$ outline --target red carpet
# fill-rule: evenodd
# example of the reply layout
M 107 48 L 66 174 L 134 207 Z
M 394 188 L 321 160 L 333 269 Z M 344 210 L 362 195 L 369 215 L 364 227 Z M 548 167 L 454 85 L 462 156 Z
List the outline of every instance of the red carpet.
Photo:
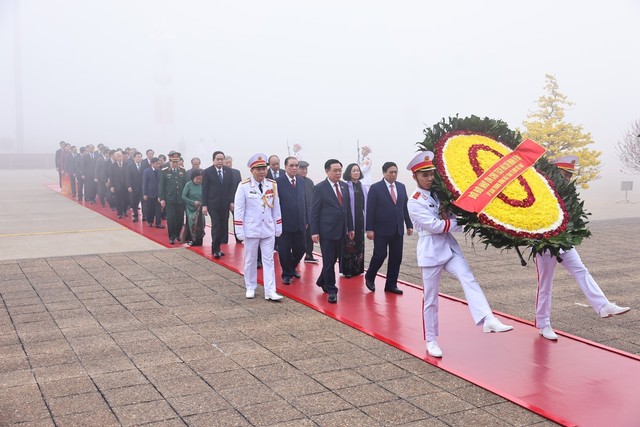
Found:
M 301 278 L 289 286 L 279 283 L 279 268 L 277 261 L 278 293 L 308 306 L 473 383 L 560 424 L 586 426 L 640 426 L 640 357 L 557 331 L 561 338 L 557 343 L 541 338 L 532 323 L 505 315 L 500 315 L 501 320 L 513 324 L 516 330 L 501 334 L 484 334 L 480 328 L 474 326 L 465 302 L 441 294 L 440 307 L 441 336 L 438 340 L 444 352 L 442 360 L 426 356 L 421 317 L 422 290 L 415 285 L 404 283 L 399 285 L 404 292 L 402 296 L 383 293 L 384 278 L 378 277 L 376 293 L 371 293 L 364 287 L 364 278 L 339 279 L 338 304 L 328 304 L 326 295 L 314 284 L 321 265 L 301 264 Z M 219 260 L 211 259 L 210 242 L 206 237 L 204 246 L 190 249 L 215 262 L 241 274 L 243 270 L 243 246 L 231 243 L 222 249 L 227 254 Z M 130 217 L 118 220 L 113 212 L 98 205 L 85 206 L 169 248 L 166 230 L 151 228 L 141 222 L 133 224 Z M 52 189 L 58 191 L 58 185 L 50 185 Z

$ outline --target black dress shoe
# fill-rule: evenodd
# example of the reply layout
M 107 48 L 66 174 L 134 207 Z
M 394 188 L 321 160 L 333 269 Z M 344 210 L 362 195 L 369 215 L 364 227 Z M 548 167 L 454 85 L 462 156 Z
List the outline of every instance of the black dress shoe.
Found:
M 156 225 L 155 227 L 159 229 L 163 229 L 166 227 L 163 225 Z
M 345 274 L 344 277 L 346 278 L 350 278 L 353 276 L 349 274 Z
M 215 259 L 219 259 L 221 257 L 220 252 L 214 252 L 214 254 L 213 254 Z
M 389 289 L 385 288 L 384 292 L 392 293 L 400 295 L 404 294 L 403 293 L 403 291 L 396 287 L 395 288 L 391 288 Z
M 301 276 L 299 272 L 295 271 L 297 272 L 294 272 L 294 277 L 298 279 L 300 279 Z
M 132 222 L 135 222 L 133 223 L 138 222 L 138 218 L 134 218 Z
M 224 252 L 220 252 L 221 256 L 225 256 L 225 253 Z
M 262 267 L 262 263 L 263 262 L 259 261 L 257 263 L 257 269 L 261 269 Z
M 118 214 L 117 217 L 119 219 L 121 219 L 123 216 L 120 214 Z
M 289 277 L 283 277 L 282 279 L 282 283 L 288 285 L 291 283 L 291 278 Z
M 337 294 L 335 293 L 330 293 L 328 298 L 328 302 L 331 303 L 337 303 Z
M 154 226 L 153 225 L 153 223 L 149 223 L 148 221 L 147 225 L 150 227 Z
M 169 241 L 170 244 L 175 244 L 175 239 L 171 238 Z
M 373 292 L 374 290 L 375 292 L 375 282 L 373 281 L 371 281 L 365 278 L 365 284 L 367 288 L 368 289 Z
M 182 238 L 178 237 L 175 239 L 180 242 L 182 240 L 180 239 Z

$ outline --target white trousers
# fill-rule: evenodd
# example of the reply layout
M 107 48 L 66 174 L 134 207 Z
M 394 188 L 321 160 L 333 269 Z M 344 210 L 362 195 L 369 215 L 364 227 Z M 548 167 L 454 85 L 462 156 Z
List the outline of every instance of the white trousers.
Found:
M 539 329 L 550 325 L 550 318 L 552 299 L 553 278 L 556 265 L 558 264 L 557 258 L 546 252 L 543 254 L 537 254 L 535 259 L 538 276 L 538 291 L 536 301 L 536 325 Z M 575 248 L 559 255 L 562 260 L 561 265 L 573 276 L 581 290 L 596 313 L 599 313 L 601 308 L 609 301 L 582 262 L 580 257 Z
M 438 313 L 438 297 L 440 280 L 442 271 L 444 270 L 453 275 L 461 284 L 471 314 L 474 322 L 477 325 L 481 324 L 486 316 L 492 313 L 487 300 L 479 284 L 475 279 L 465 258 L 458 254 L 454 253 L 452 258 L 443 265 L 428 267 L 421 267 L 424 293 L 423 306 L 423 310 L 425 337 L 427 341 L 434 341 L 439 334 Z
M 245 286 L 247 290 L 256 290 L 257 286 L 257 264 L 258 246 L 261 250 L 264 288 L 264 293 L 265 297 L 276 292 L 276 285 L 273 254 L 274 250 L 275 236 L 265 238 L 250 238 L 246 237 L 244 241 L 244 270 Z

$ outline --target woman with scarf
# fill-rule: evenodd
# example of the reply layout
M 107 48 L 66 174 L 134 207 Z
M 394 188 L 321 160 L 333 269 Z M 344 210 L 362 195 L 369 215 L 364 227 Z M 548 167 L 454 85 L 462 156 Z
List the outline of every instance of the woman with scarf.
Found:
M 202 214 L 202 186 L 201 186 L 203 174 L 202 170 L 198 169 L 192 172 L 190 181 L 185 185 L 182 194 L 182 198 L 186 205 L 187 227 L 184 227 L 183 231 L 182 242 L 188 242 L 188 246 L 202 246 L 204 234 L 205 220 Z
M 343 175 L 343 179 L 347 184 L 349 189 L 351 205 L 350 210 L 353 220 L 355 236 L 353 241 L 345 237 L 343 244 L 343 248 L 340 263 L 340 272 L 347 278 L 363 274 L 364 270 L 365 212 L 367 194 L 367 190 L 360 181 L 362 174 L 360 168 L 355 162 L 347 166 Z

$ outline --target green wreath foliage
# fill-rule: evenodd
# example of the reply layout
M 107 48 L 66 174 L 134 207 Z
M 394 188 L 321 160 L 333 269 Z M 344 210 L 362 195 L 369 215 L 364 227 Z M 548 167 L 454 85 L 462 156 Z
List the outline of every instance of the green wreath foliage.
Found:
M 534 166 L 537 171 L 549 178 L 555 187 L 557 193 L 564 202 L 569 218 L 566 230 L 558 235 L 544 239 L 520 238 L 508 234 L 488 225 L 480 223 L 477 214 L 465 211 L 452 204 L 453 196 L 446 187 L 440 175 L 436 173 L 432 188 L 437 194 L 442 204 L 451 210 L 458 218 L 458 223 L 463 226 L 465 234 L 472 238 L 476 238 L 487 247 L 490 245 L 503 250 L 508 249 L 516 249 L 529 247 L 531 251 L 530 256 L 548 251 L 554 256 L 558 256 L 561 250 L 568 250 L 580 244 L 584 238 L 588 238 L 591 234 L 587 227 L 587 218 L 589 214 L 584 209 L 584 202 L 580 200 L 573 182 L 565 182 L 558 169 L 548 161 L 546 157 L 542 157 Z M 512 131 L 504 121 L 487 118 L 482 118 L 473 115 L 468 117 L 451 117 L 447 120 L 443 118 L 440 122 L 424 130 L 425 137 L 424 141 L 417 143 L 422 151 L 427 150 L 435 152 L 436 143 L 451 132 L 462 131 L 468 131 L 486 135 L 514 149 L 523 141 L 519 131 Z

